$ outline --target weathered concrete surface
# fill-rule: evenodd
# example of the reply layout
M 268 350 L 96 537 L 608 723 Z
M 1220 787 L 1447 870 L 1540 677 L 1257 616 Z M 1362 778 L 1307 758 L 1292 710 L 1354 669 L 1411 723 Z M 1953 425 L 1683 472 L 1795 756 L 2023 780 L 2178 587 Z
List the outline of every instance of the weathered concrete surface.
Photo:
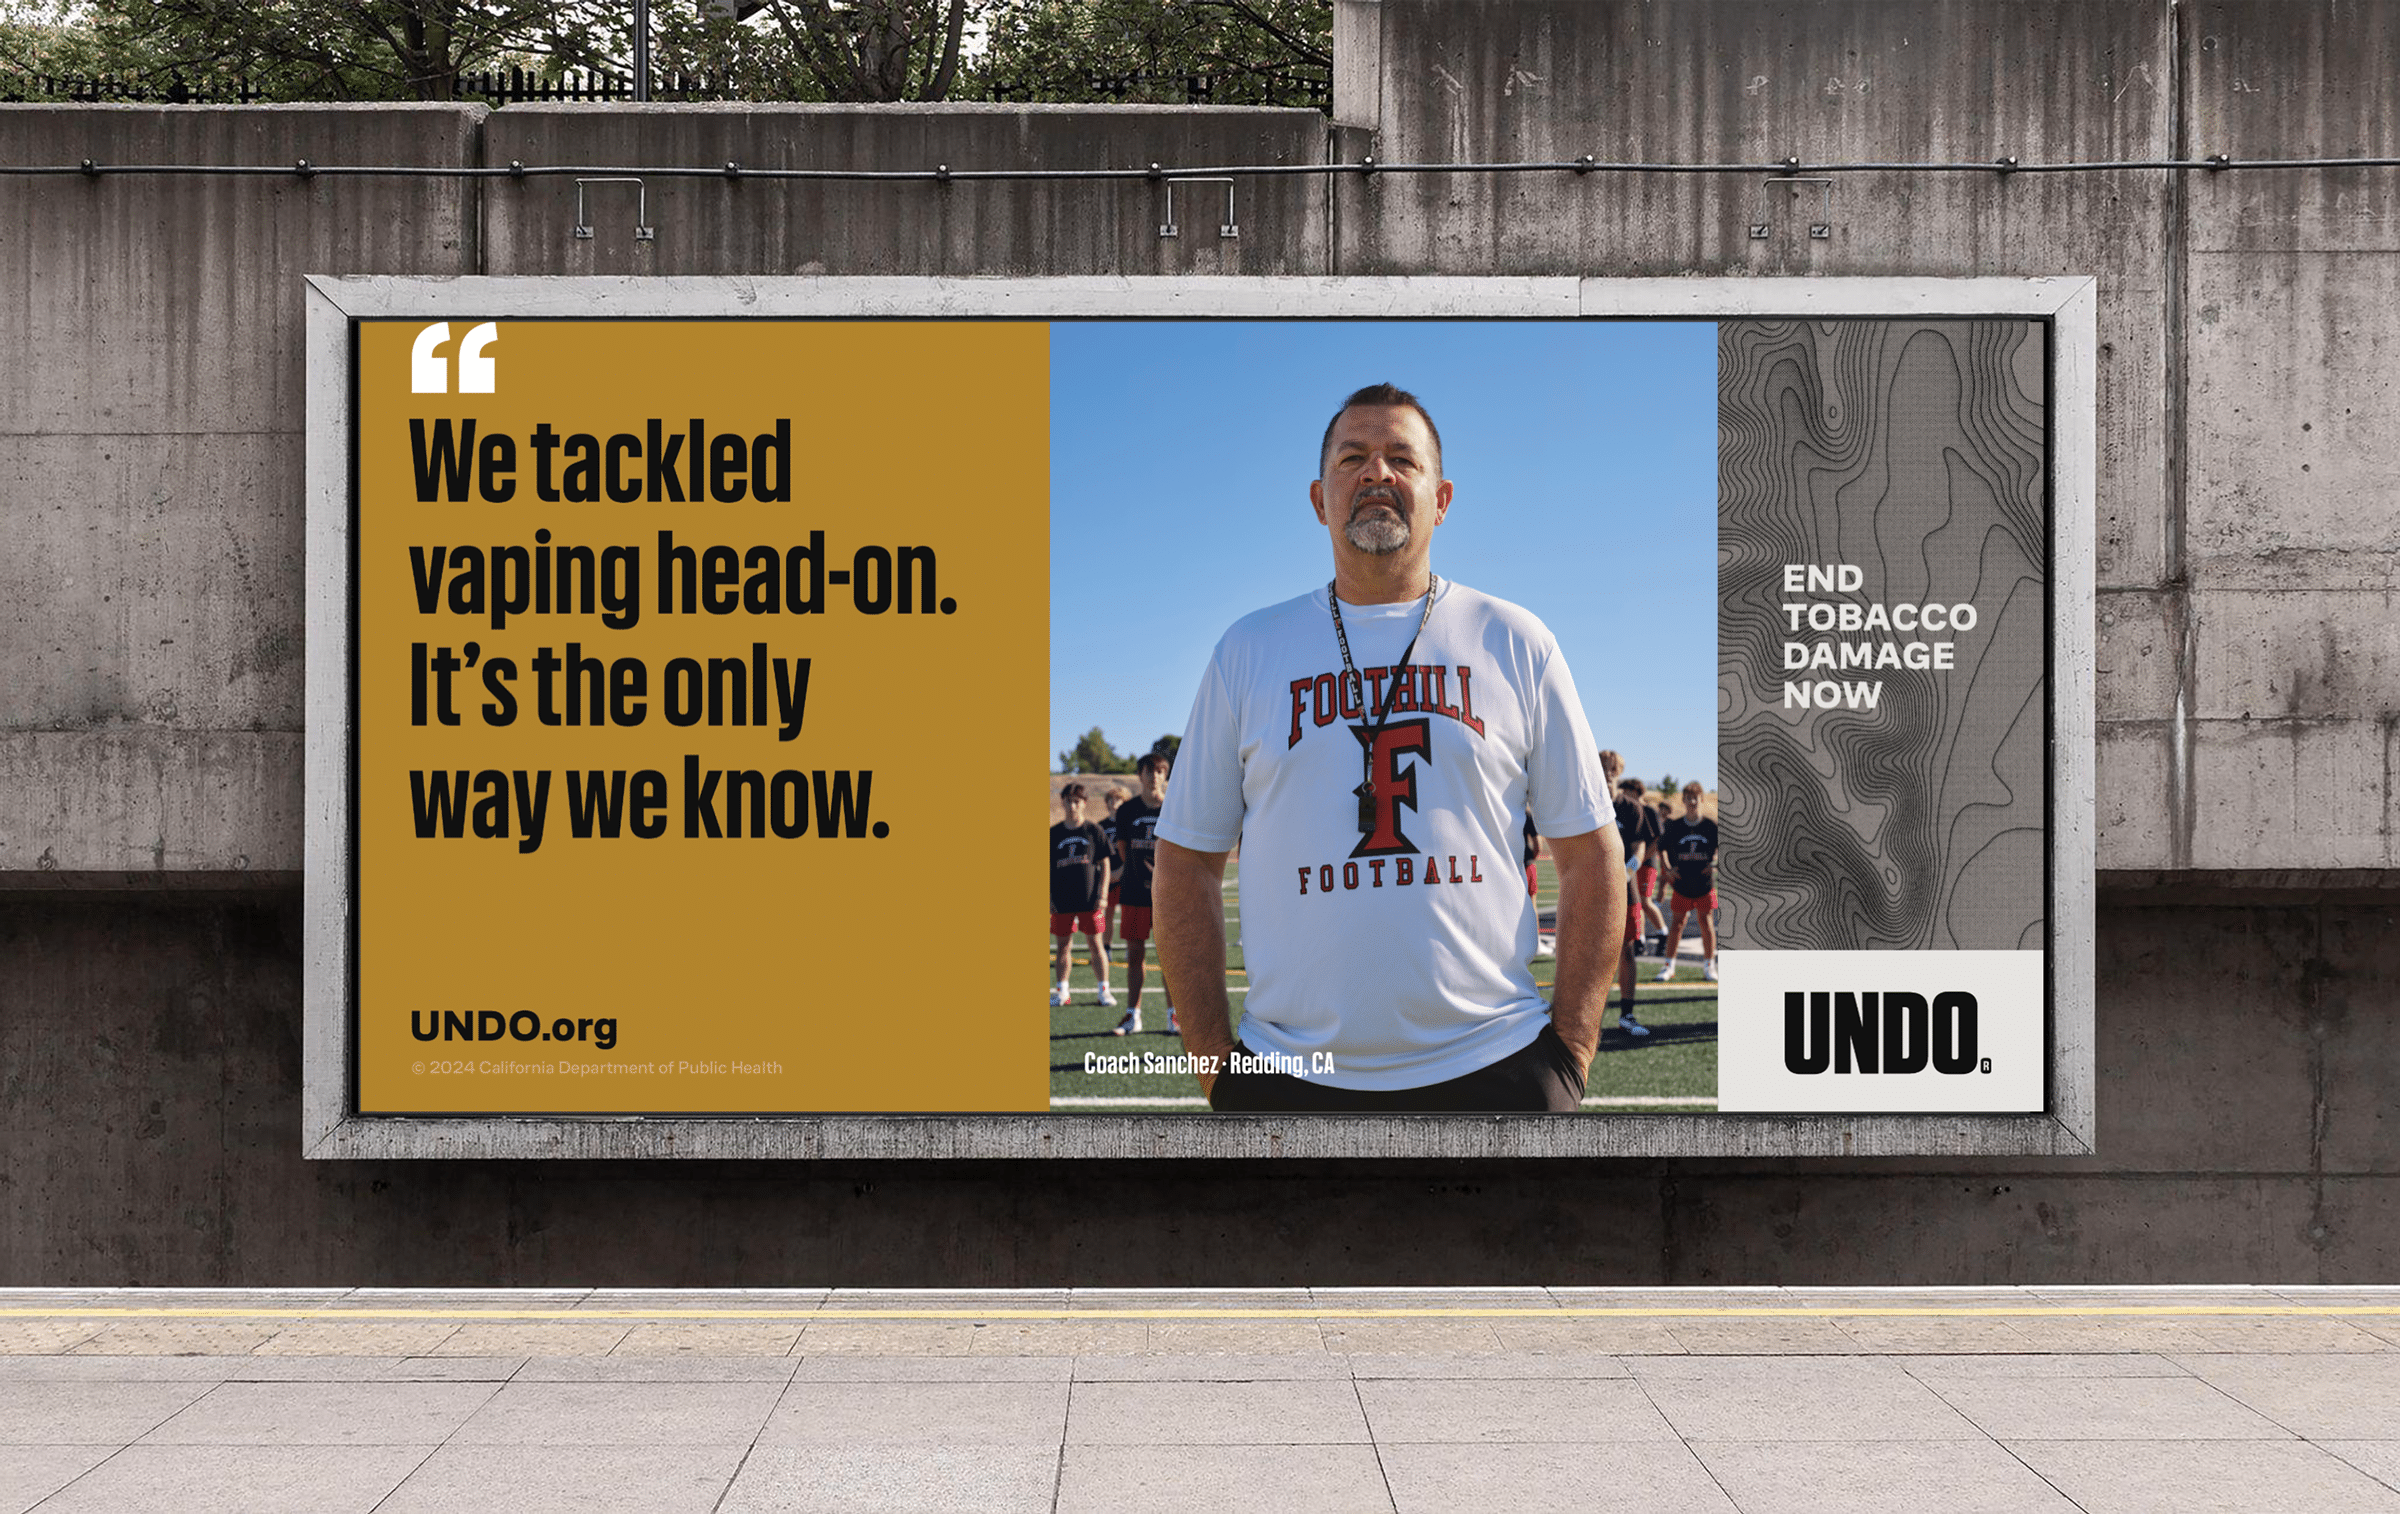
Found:
M 147 875 L 147 886 L 176 886 L 191 874 L 296 874 L 301 797 L 294 775 L 302 760 L 303 739 L 298 731 L 231 731 L 144 727 L 0 732 L 0 792 L 12 797 L 0 810 L 0 867 L 20 877 Z M 253 841 L 266 849 L 256 854 L 236 848 Z
M 0 870 L 294 870 L 300 865 L 302 274 L 330 269 L 448 274 L 474 267 L 474 191 L 448 180 L 296 177 L 15 178 L 7 189 L 21 213 L 0 247 L 0 326 L 10 337 L 0 369 L 0 530 L 0 771 L 15 802 L 0 810 Z M 202 164 L 380 163 L 451 166 L 472 162 L 482 107 L 305 107 L 9 107 L 0 159 L 11 163 Z
M 1223 185 L 1184 185 L 1176 191 L 1177 238 L 1163 238 L 1164 187 L 1140 181 L 887 183 L 650 178 L 643 187 L 656 240 L 634 240 L 635 189 L 607 184 L 586 189 L 592 238 L 574 238 L 574 186 L 563 178 L 494 183 L 487 191 L 488 274 L 522 274 L 1310 274 L 1327 272 L 1324 180 L 1302 176 L 1245 180 L 1235 190 L 1239 237 L 1222 238 Z M 485 150 L 489 162 L 710 166 L 732 161 L 753 169 L 917 170 L 1147 168 L 1320 162 L 1326 125 L 1317 111 L 1139 106 L 558 106 L 511 107 L 489 119 Z
M 2203 176 L 2188 185 L 2189 434 L 2187 564 L 2194 635 L 2188 689 L 2193 774 L 2188 861 L 2198 867 L 2270 867 L 2297 851 L 2318 867 L 2381 867 L 2393 862 L 2392 714 L 2400 709 L 2400 646 L 2392 632 L 2390 590 L 2400 585 L 2400 518 L 2391 505 L 2400 438 L 2390 422 L 2400 382 L 2400 178 L 2383 169 Z M 2186 7 L 2183 59 L 2193 150 L 2243 158 L 2388 155 L 2400 151 L 2400 11 L 2389 5 L 2203 3 Z
M 292 890 L 212 901 L 22 893 L 0 901 L 0 1284 L 959 1285 L 1574 1282 L 2376 1282 L 2400 1267 L 2400 1144 L 2387 1091 L 2400 1033 L 2382 1009 L 2400 987 L 2400 942 L 2387 904 L 2298 895 L 2282 906 L 2104 907 L 2100 1157 L 2052 1161 L 1662 1162 L 1046 1163 L 865 1164 L 304 1162 L 299 1158 L 299 903 Z

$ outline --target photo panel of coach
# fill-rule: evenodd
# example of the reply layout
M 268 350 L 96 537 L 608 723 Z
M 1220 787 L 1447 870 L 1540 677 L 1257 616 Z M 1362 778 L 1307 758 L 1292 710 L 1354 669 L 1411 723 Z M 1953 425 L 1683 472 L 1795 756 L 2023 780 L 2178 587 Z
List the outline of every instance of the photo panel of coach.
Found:
M 1156 834 L 1153 929 L 1186 1049 L 1198 1061 L 1200 1086 L 1216 1112 L 1565 1112 L 1579 1109 L 1617 961 L 1627 894 L 1611 795 L 1571 677 L 1554 637 L 1534 613 L 1433 574 L 1432 537 L 1453 504 L 1434 419 L 1413 394 L 1384 383 L 1353 392 L 1326 426 L 1309 499 L 1330 540 L 1335 574 L 1327 586 L 1239 619 L 1217 644 L 1196 697 Z M 1550 843 L 1559 878 L 1553 999 L 1545 1005 L 1531 974 L 1538 923 L 1517 859 L 1527 818 Z M 1229 856 L 1239 843 L 1243 886 L 1241 941 L 1249 986 L 1239 1040 L 1230 1025 L 1222 886 Z

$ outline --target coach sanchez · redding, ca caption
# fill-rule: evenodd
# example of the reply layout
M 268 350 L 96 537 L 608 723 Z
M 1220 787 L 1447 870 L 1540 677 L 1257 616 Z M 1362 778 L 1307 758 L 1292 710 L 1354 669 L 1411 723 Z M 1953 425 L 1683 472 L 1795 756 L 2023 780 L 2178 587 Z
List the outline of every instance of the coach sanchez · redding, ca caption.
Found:
M 1257 1053 L 1238 1050 L 1226 1056 L 1146 1053 L 1109 1054 L 1086 1052 L 1083 1071 L 1088 1074 L 1133 1074 L 1215 1076 L 1228 1071 L 1239 1073 L 1268 1073 L 1297 1077 L 1312 1073 L 1323 1075 L 1339 1072 L 1333 1055 L 1320 1051 L 1305 1057 L 1274 1053 Z

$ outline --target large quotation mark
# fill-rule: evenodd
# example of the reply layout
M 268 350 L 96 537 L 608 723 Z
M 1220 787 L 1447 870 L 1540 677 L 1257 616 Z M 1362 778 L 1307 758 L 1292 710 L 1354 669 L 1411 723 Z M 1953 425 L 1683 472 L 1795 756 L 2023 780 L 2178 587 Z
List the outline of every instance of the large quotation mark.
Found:
M 496 323 L 486 321 L 470 329 L 460 343 L 458 358 L 458 392 L 462 394 L 487 394 L 496 393 L 496 359 L 485 352 L 497 339 Z M 418 335 L 412 347 L 411 370 L 412 393 L 441 394 L 450 392 L 448 361 L 438 352 L 450 339 L 450 323 L 442 322 L 427 326 Z

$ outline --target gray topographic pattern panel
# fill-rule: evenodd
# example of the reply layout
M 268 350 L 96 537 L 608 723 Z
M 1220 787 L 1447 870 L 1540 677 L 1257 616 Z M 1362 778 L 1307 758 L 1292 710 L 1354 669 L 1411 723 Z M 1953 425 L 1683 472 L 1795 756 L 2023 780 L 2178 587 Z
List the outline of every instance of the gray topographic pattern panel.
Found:
M 2019 319 L 1942 321 L 1723 322 L 1719 343 L 1720 937 L 1731 948 L 1798 950 L 2036 949 L 2045 945 L 2047 504 L 2043 327 Z M 1976 624 L 1964 633 L 1792 628 L 1786 605 L 1856 606 L 1972 603 Z M 1881 643 L 1953 641 L 1954 668 L 1787 668 L 1787 648 L 1881 651 Z M 1786 592 L 1786 564 L 1855 565 L 1861 581 L 1853 592 Z M 1796 707 L 1786 680 L 1803 682 L 1810 707 Z M 1841 690 L 1831 710 L 1814 702 L 1829 685 Z

